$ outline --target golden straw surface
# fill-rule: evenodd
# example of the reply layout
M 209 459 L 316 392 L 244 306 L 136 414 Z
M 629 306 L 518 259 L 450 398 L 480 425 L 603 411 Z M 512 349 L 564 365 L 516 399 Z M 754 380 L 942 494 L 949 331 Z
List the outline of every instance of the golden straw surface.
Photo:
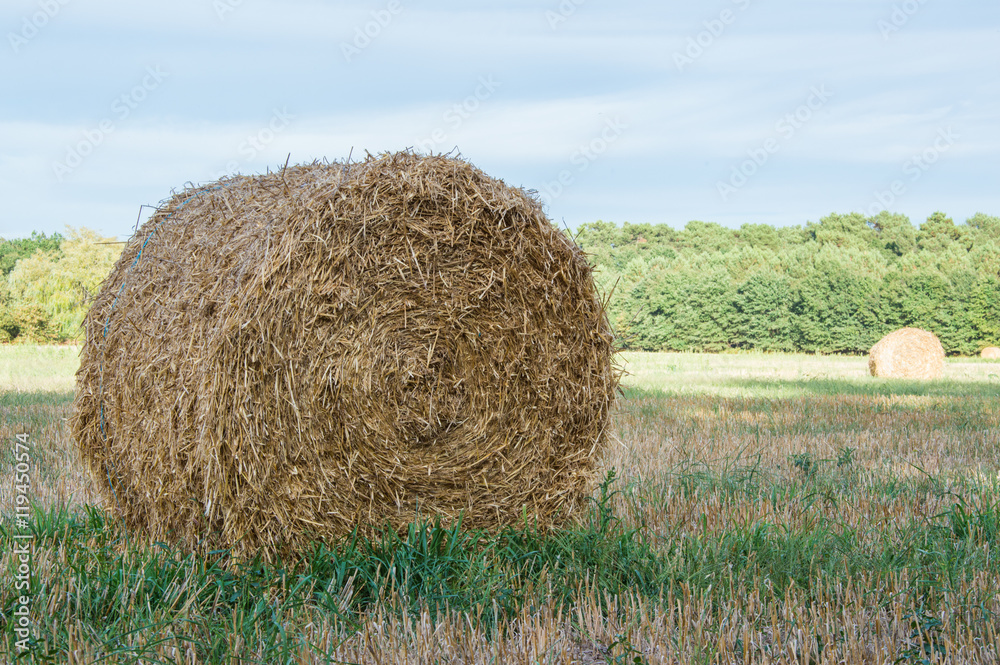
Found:
M 888 334 L 871 348 L 869 356 L 869 370 L 871 375 L 876 377 L 922 379 L 938 378 L 943 374 L 945 354 L 939 339 L 932 333 L 920 329 L 906 327 Z
M 229 178 L 174 195 L 131 239 L 88 315 L 72 427 L 79 448 L 111 507 L 131 529 L 150 538 L 197 548 L 232 547 L 238 556 L 303 550 L 314 540 L 373 531 L 386 522 L 399 529 L 418 514 L 490 529 L 529 518 L 545 526 L 571 513 L 590 489 L 620 375 L 613 353 L 613 336 L 586 258 L 574 242 L 549 222 L 536 199 L 485 174 L 460 158 L 400 153 L 369 157 L 364 162 L 300 165 L 262 176 Z
M 983 348 L 981 352 L 981 357 L 985 359 L 1000 359 L 1000 348 L 993 346 Z

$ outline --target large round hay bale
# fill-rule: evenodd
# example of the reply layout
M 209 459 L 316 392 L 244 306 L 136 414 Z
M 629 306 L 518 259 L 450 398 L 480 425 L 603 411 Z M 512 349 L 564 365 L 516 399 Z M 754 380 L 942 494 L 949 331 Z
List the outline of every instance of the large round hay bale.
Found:
M 989 346 L 982 349 L 981 354 L 981 358 L 988 359 L 1000 359 L 1000 348 L 993 346 Z
M 939 378 L 943 373 L 945 356 L 943 348 L 939 340 L 934 334 L 920 329 L 907 327 L 888 334 L 871 348 L 869 356 L 869 370 L 871 375 L 877 377 L 919 379 L 928 379 Z
M 535 197 L 489 177 L 462 159 L 398 153 L 349 164 L 310 164 L 256 177 L 235 177 L 174 195 L 131 239 L 87 317 L 72 427 L 78 446 L 111 506 L 128 527 L 150 538 L 195 547 L 232 547 L 237 554 L 289 552 L 353 530 L 371 534 L 386 523 L 400 529 L 418 515 L 454 521 L 464 512 L 463 525 L 491 529 L 528 518 L 544 527 L 573 510 L 590 489 L 596 459 L 601 453 L 620 372 L 613 360 L 613 336 L 584 253 L 547 219 Z

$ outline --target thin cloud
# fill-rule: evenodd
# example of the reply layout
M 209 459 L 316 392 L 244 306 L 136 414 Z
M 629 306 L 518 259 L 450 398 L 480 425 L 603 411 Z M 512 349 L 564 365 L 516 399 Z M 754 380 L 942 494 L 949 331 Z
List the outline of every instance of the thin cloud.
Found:
M 947 127 L 961 136 L 894 206 L 918 222 L 939 208 L 963 219 L 977 210 L 1000 214 L 1000 195 L 995 188 L 1000 152 L 1000 81 L 992 71 L 1000 50 L 994 29 L 1000 10 L 928 3 L 887 37 L 878 28 L 892 4 L 853 1 L 693 4 L 626 1 L 617 5 L 519 1 L 484 7 L 452 0 L 400 3 L 401 10 L 387 15 L 388 0 L 359 4 L 297 0 L 223 0 L 224 12 L 211 0 L 181 0 L 170 5 L 103 1 L 66 4 L 27 44 L 0 55 L 0 71 L 10 92 L 0 99 L 0 193 L 6 201 L 0 236 L 59 230 L 68 221 L 122 236 L 129 232 L 140 204 L 154 204 L 188 181 L 203 182 L 229 172 L 251 173 L 293 162 L 408 148 L 441 152 L 456 149 L 492 175 L 540 192 L 552 217 L 574 225 L 595 219 L 682 224 L 691 218 L 734 225 L 746 222 L 799 223 L 836 211 L 862 209 Z M 139 85 L 149 67 L 161 67 L 170 74 L 122 119 L 112 105 Z M 38 8 L 37 1 L 13 0 L 0 9 L 0 21 L 15 35 Z M 60 178 L 53 168 L 91 136 L 85 160 Z M 755 171 L 732 197 L 720 197 L 717 184 L 733 178 L 733 168 Z M 369 43 L 348 59 L 342 48 L 367 29 Z M 695 39 L 701 52 L 681 69 L 674 60 Z M 830 91 L 830 99 L 802 113 L 815 87 Z M 736 16 L 719 34 L 715 21 L 726 8 Z M 115 127 L 98 141 L 93 133 L 109 118 Z M 553 184 L 564 171 L 573 181 L 558 192 Z M 780 123 L 798 112 L 794 133 Z M 759 151 L 767 145 L 778 146 L 765 160 Z

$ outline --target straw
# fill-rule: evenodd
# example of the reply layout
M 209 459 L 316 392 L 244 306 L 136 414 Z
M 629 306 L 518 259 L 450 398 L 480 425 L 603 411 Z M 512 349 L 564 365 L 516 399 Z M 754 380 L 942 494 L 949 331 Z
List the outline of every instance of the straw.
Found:
M 305 550 L 314 540 L 337 538 L 355 529 L 370 534 L 386 523 L 400 530 L 418 514 L 491 530 L 529 518 L 544 528 L 574 513 L 592 484 L 620 374 L 613 357 L 613 337 L 586 258 L 574 242 L 550 223 L 535 197 L 487 176 L 462 159 L 405 152 L 367 158 L 363 163 L 306 164 L 255 177 L 236 176 L 174 195 L 133 236 L 88 315 L 72 427 L 80 451 L 111 507 L 132 530 L 151 539 L 198 548 L 231 547 L 238 556 Z
M 920 379 L 928 379 L 939 378 L 943 373 L 945 356 L 943 348 L 939 340 L 934 334 L 920 329 L 907 327 L 896 331 L 884 337 L 871 348 L 869 356 L 869 370 L 871 375 L 877 377 Z

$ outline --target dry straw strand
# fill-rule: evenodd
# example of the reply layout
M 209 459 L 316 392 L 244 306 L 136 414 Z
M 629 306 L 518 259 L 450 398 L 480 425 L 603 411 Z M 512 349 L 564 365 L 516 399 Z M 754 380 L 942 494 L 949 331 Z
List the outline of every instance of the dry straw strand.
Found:
M 72 427 L 79 450 L 112 508 L 135 533 L 193 548 L 232 548 L 236 555 L 290 553 L 350 532 L 373 533 L 385 523 L 400 529 L 418 514 L 490 529 L 517 522 L 525 513 L 544 527 L 572 513 L 592 486 L 595 463 L 605 447 L 609 415 L 621 373 L 614 359 L 613 336 L 586 257 L 572 241 L 549 222 L 536 198 L 489 177 L 461 158 L 401 152 L 349 164 L 314 162 L 259 176 L 239 176 L 179 193 L 160 207 L 130 241 L 87 316 Z
M 889 378 L 928 379 L 940 378 L 943 374 L 945 353 L 939 339 L 933 333 L 919 329 L 907 327 L 888 334 L 872 347 L 869 354 L 869 371 L 872 376 Z

